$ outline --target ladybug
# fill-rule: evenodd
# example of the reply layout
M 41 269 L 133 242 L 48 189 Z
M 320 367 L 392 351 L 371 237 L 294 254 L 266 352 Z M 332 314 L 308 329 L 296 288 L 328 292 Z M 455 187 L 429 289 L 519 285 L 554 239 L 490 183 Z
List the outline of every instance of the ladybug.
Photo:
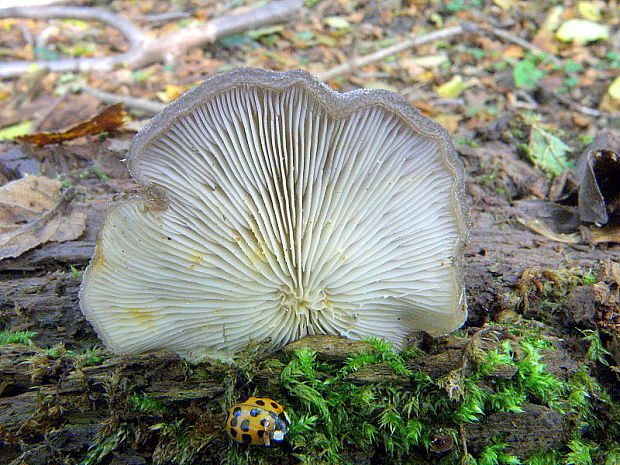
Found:
M 230 437 L 235 440 L 246 445 L 252 444 L 269 446 L 272 441 L 282 441 L 290 426 L 290 421 L 282 406 L 278 403 L 268 398 L 249 397 L 246 401 L 236 404 L 230 409 L 226 424 L 226 430 Z

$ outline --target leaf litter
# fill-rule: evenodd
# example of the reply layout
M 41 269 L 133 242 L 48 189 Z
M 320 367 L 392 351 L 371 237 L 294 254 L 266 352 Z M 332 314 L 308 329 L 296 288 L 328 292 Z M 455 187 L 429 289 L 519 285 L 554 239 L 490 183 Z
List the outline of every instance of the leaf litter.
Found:
M 29 250 L 49 241 L 62 242 L 76 239 L 84 232 L 87 215 L 82 212 L 68 208 L 74 193 L 72 188 L 61 193 L 61 181 L 39 176 L 26 176 L 20 179 L 8 183 L 0 187 L 0 260 L 17 257 Z

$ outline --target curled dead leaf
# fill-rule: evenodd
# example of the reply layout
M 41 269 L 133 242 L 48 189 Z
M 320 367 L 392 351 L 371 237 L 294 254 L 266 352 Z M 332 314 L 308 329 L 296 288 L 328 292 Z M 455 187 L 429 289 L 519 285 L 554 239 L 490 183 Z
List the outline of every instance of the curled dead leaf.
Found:
M 126 114 L 123 103 L 117 103 L 104 108 L 99 114 L 87 120 L 77 124 L 65 130 L 57 132 L 46 132 L 16 137 L 19 142 L 23 142 L 32 143 L 38 146 L 60 143 L 81 137 L 87 135 L 91 135 L 106 131 L 115 130 L 122 126 L 124 118 Z
M 516 217 L 519 222 L 533 231 L 549 239 L 565 243 L 576 244 L 581 241 L 580 236 L 576 233 L 567 234 L 554 231 L 551 224 L 539 219 L 526 218 L 522 217 Z
M 598 136 L 583 153 L 577 164 L 578 196 L 578 208 L 581 221 L 601 225 L 607 224 L 611 220 L 620 219 L 620 176 L 620 140 L 607 132 Z

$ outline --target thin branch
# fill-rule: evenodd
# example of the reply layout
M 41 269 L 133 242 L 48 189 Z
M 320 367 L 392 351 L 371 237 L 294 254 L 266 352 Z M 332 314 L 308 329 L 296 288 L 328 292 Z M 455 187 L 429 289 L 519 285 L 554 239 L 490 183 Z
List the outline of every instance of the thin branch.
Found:
M 535 55 L 548 58 L 554 65 L 558 65 L 563 62 L 556 56 L 545 51 L 531 43 L 507 31 L 486 25 L 482 24 L 478 24 L 473 26 L 480 31 L 485 32 L 509 42 L 513 43 L 535 54 Z
M 76 58 L 47 61 L 19 61 L 0 64 L 0 78 L 20 76 L 29 70 L 33 65 L 54 72 L 110 71 L 121 65 L 136 69 L 163 60 L 168 61 L 186 52 L 189 48 L 215 42 L 222 37 L 274 23 L 288 21 L 301 8 L 302 0 L 276 0 L 266 5 L 241 13 L 228 15 L 213 19 L 202 25 L 174 32 L 155 38 L 151 38 L 129 21 L 111 12 L 97 8 L 79 7 L 53 7 L 27 8 L 17 7 L 0 9 L 0 18 L 12 18 L 17 17 L 34 19 L 63 18 L 98 21 L 108 25 L 120 31 L 129 42 L 130 49 L 126 52 L 106 57 L 90 58 Z
M 361 67 L 380 61 L 414 47 L 437 40 L 441 40 L 467 33 L 488 34 L 517 45 L 539 56 L 546 58 L 556 65 L 562 62 L 557 56 L 548 53 L 527 41 L 511 33 L 488 25 L 464 22 L 457 26 L 445 28 L 420 36 L 413 36 L 391 46 L 361 57 L 356 57 L 318 75 L 319 79 L 325 81 L 348 74 Z M 598 117 L 603 116 L 604 112 L 584 106 L 553 90 L 543 89 L 548 93 L 574 110 L 588 116 Z
M 44 6 L 54 4 L 80 3 L 84 3 L 85 0 L 78 2 L 71 0 L 3 0 L 2 4 L 4 8 L 5 7 L 23 7 L 27 6 L 30 7 L 39 6 L 37 7 Z
M 457 35 L 464 33 L 466 29 L 463 25 L 441 29 L 421 36 L 413 36 L 402 41 L 396 44 L 377 51 L 377 52 L 359 57 L 354 58 L 339 65 L 318 75 L 319 79 L 325 81 L 347 74 L 358 68 L 383 60 L 391 56 L 402 52 L 410 48 L 438 40 L 442 40 Z
M 135 17 L 136 20 L 146 22 L 163 22 L 187 18 L 191 16 L 191 13 L 182 11 L 173 11 L 159 14 L 145 15 Z
M 48 6 L 35 8 L 27 7 L 20 7 L 4 8 L 0 9 L 0 18 L 22 18 L 35 19 L 68 18 L 77 19 L 85 21 L 98 21 L 116 29 L 127 39 L 131 47 L 138 45 L 144 40 L 144 34 L 137 26 L 122 17 L 104 9 L 85 7 L 57 6 Z
M 140 49 L 147 38 L 140 29 L 125 19 L 108 11 L 99 8 L 52 6 L 38 8 L 16 7 L 0 9 L 0 18 L 11 18 L 16 17 L 34 19 L 63 18 L 70 18 L 83 20 L 98 21 L 119 30 L 130 44 L 130 51 L 107 57 L 97 58 L 77 58 L 48 61 L 43 60 L 25 61 L 19 61 L 0 64 L 0 78 L 14 77 L 22 75 L 34 67 L 46 69 L 53 72 L 87 71 L 96 69 L 105 70 L 110 70 L 123 63 L 130 61 L 136 50 Z
M 554 63 L 561 63 L 560 59 L 553 55 L 548 54 L 539 48 L 511 33 L 486 25 L 480 25 L 472 23 L 462 23 L 461 25 L 442 29 L 420 36 L 413 36 L 394 45 L 361 57 L 356 57 L 318 75 L 319 79 L 326 81 L 350 73 L 359 68 L 385 59 L 391 56 L 402 52 L 410 48 L 438 40 L 442 40 L 462 34 L 472 33 L 493 35 L 501 39 L 518 45 L 538 55 L 545 56 Z M 106 103 L 123 102 L 127 107 L 141 110 L 153 114 L 160 112 L 166 106 L 155 101 L 105 92 L 85 86 L 82 90 L 99 98 Z M 586 115 L 595 117 L 604 116 L 603 112 L 584 106 L 552 90 L 545 90 L 569 107 Z M 180 34 L 176 40 L 186 45 L 192 44 L 196 37 L 213 34 L 213 31 L 206 31 L 215 20 L 195 29 L 202 29 L 202 32 L 192 30 L 185 34 Z M 230 33 L 239 32 L 235 28 L 245 26 L 227 21 L 221 21 Z M 265 10 L 264 15 L 269 18 L 271 14 Z M 273 2 L 267 6 L 274 6 L 279 2 Z M 221 20 L 231 17 L 225 17 Z
M 146 99 L 111 93 L 87 86 L 83 86 L 81 89 L 82 91 L 100 99 L 103 102 L 108 104 L 123 103 L 126 107 L 140 110 L 150 114 L 156 114 L 160 112 L 164 109 L 165 105 L 158 102 Z
M 583 105 L 576 102 L 567 97 L 552 89 L 543 89 L 543 91 L 551 95 L 561 102 L 568 106 L 570 108 L 583 114 L 587 116 L 598 117 L 603 116 L 605 113 L 599 110 L 594 109 Z
M 50 210 L 42 214 L 33 222 L 21 226 L 20 233 L 40 229 L 49 223 L 53 217 L 63 214 L 74 197 L 76 192 L 75 187 L 70 187 L 63 192 L 61 197 L 55 206 Z
M 420 36 L 412 36 L 396 44 L 365 56 L 354 58 L 320 74 L 319 77 L 322 80 L 329 80 L 341 76 L 361 67 L 383 60 L 388 57 L 402 52 L 408 49 L 437 40 L 441 40 L 466 33 L 486 33 L 497 37 L 520 46 L 528 50 L 537 55 L 548 57 L 555 65 L 562 61 L 555 56 L 547 53 L 538 47 L 515 35 L 506 31 L 486 25 L 482 25 L 464 22 L 457 26 L 442 29 Z

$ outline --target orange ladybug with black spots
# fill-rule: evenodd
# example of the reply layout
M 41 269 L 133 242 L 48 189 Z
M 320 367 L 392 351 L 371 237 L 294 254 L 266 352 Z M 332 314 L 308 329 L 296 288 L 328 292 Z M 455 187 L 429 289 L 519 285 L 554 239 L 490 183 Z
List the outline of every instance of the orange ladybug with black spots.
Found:
M 246 401 L 238 403 L 231 408 L 226 423 L 226 430 L 230 437 L 236 441 L 247 445 L 252 444 L 269 446 L 272 441 L 278 442 L 283 440 L 290 426 L 290 421 L 282 406 L 278 403 L 268 398 L 249 397 Z

